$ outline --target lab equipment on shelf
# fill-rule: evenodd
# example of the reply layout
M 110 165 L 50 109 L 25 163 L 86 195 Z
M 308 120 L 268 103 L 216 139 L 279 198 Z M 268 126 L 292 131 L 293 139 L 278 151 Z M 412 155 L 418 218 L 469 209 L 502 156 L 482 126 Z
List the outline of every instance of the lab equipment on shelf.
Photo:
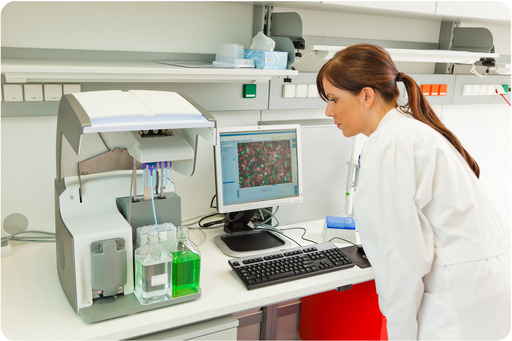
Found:
M 234 270 L 248 290 L 326 273 L 349 268 L 355 266 L 352 262 L 337 246 L 330 242 L 322 242 L 322 243 L 293 248 L 287 250 L 283 252 L 277 252 L 263 253 L 257 256 L 232 259 L 228 261 L 230 266 Z

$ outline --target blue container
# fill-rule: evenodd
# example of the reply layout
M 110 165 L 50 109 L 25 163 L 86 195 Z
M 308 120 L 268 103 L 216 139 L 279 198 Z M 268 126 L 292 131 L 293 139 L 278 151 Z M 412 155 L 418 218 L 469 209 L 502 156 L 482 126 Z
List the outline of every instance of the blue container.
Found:
M 268 51 L 250 50 L 246 49 L 244 52 L 244 59 L 254 59 L 255 68 L 264 69 L 287 69 L 288 52 L 272 51 Z
M 353 217 L 345 217 L 331 216 L 327 216 L 326 219 L 326 227 L 329 228 L 346 229 L 350 230 L 354 230 L 356 229 L 355 224 Z

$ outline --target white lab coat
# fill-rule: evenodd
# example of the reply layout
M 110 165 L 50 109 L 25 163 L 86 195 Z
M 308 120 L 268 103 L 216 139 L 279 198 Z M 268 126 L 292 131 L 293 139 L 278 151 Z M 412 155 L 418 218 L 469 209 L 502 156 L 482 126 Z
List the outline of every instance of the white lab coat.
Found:
M 385 115 L 375 132 L 368 138 L 361 152 L 359 183 L 354 195 L 354 214 L 363 247 L 374 270 L 380 309 L 387 319 L 388 335 L 390 339 L 501 339 L 508 334 L 510 326 L 510 269 L 509 234 L 495 213 L 479 181 L 461 156 L 446 139 L 426 125 L 394 109 Z

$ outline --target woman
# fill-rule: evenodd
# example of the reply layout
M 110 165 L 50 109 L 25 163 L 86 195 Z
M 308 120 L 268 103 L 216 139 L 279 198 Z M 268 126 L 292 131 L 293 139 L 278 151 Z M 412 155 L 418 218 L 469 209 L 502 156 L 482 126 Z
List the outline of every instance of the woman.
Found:
M 326 115 L 333 118 L 336 125 L 347 138 L 362 133 L 368 137 L 361 153 L 359 184 L 354 196 L 354 214 L 363 247 L 374 269 L 380 308 L 386 319 L 389 339 L 500 339 L 508 335 L 510 323 L 510 278 L 509 237 L 479 183 L 479 167 L 455 136 L 444 126 L 424 97 L 419 87 L 412 78 L 398 71 L 387 52 L 378 46 L 362 44 L 352 46 L 340 51 L 320 69 L 317 79 L 317 87 L 322 98 L 327 101 Z M 397 106 L 399 91 L 396 82 L 404 82 L 408 97 L 408 106 Z

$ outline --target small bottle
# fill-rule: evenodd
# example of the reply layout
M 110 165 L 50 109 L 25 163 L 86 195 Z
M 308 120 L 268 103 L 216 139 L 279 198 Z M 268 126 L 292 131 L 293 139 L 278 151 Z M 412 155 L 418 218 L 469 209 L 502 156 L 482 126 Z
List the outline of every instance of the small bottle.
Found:
M 179 297 L 199 292 L 200 268 L 201 259 L 199 251 L 197 247 L 189 238 L 189 232 L 187 227 L 182 226 L 177 229 L 177 237 L 175 242 L 170 249 L 172 256 L 172 297 Z
M 135 294 L 141 304 L 146 304 L 163 301 L 172 298 L 172 293 L 171 277 L 172 271 L 172 257 L 167 249 L 160 243 L 158 230 L 154 229 L 148 233 L 147 243 L 135 250 Z

